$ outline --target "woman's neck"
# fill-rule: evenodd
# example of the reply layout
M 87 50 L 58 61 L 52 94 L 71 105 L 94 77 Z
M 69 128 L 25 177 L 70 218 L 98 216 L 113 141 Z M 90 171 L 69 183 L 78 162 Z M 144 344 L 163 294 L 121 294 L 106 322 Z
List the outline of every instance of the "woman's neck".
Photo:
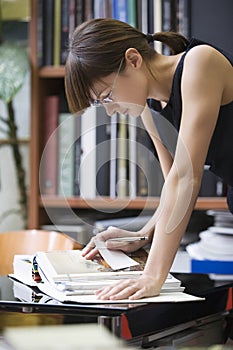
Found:
M 175 55 L 168 56 L 157 54 L 147 69 L 148 71 L 148 90 L 149 94 L 148 98 L 152 98 L 159 101 L 168 102 L 171 94 L 172 87 L 174 75 L 176 69 L 181 57 L 183 53 Z

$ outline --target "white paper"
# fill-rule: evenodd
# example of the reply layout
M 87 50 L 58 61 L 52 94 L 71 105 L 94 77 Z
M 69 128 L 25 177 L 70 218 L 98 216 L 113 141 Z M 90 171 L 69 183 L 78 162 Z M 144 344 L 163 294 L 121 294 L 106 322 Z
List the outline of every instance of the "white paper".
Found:
M 95 244 L 98 249 L 101 255 L 112 269 L 115 270 L 127 268 L 129 267 L 138 265 L 139 263 L 137 262 L 121 251 L 115 251 L 107 249 L 105 242 L 97 240 L 96 239 Z
M 39 289 L 46 294 L 62 302 L 68 302 L 66 303 L 72 302 L 82 304 L 129 304 L 148 303 L 171 302 L 178 302 L 197 301 L 204 300 L 204 298 L 197 297 L 183 292 L 163 292 L 158 296 L 152 297 L 148 297 L 135 300 L 126 299 L 116 300 L 101 300 L 96 298 L 98 297 L 94 294 L 88 295 L 70 295 L 68 296 L 63 293 L 56 290 L 51 285 L 47 284 L 38 284 Z

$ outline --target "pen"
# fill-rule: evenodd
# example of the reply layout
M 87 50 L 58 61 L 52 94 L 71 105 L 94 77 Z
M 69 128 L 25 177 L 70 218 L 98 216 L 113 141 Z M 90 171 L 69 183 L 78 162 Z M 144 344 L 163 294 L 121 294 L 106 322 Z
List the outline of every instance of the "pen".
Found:
M 143 241 L 148 240 L 148 237 L 140 237 L 134 236 L 136 237 L 121 237 L 111 238 L 106 241 L 119 241 L 128 242 Z

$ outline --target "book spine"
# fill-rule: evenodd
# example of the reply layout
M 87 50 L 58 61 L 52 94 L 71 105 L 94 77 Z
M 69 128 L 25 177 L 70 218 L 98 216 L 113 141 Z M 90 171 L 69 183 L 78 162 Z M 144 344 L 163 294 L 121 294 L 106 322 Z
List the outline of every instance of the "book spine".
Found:
M 119 123 L 118 144 L 118 153 L 117 157 L 118 161 L 117 178 L 117 189 L 118 197 L 123 197 L 127 196 L 128 192 L 127 168 L 127 137 L 127 129 L 126 116 L 121 114 L 119 114 Z
M 69 113 L 59 113 L 59 120 L 58 143 L 58 195 L 67 197 L 68 196 L 73 196 L 74 171 L 74 155 L 75 133 L 75 118 Z
M 110 119 L 107 115 L 104 107 L 98 107 L 96 112 L 97 114 L 96 119 L 97 123 L 96 128 L 96 194 L 102 196 L 109 196 L 110 181 L 110 177 L 109 175 L 110 169 L 109 165 L 110 161 Z
M 58 125 L 59 105 L 59 97 L 56 95 L 46 95 L 44 106 L 45 106 L 44 115 L 44 142 L 45 146 L 41 160 L 41 168 L 40 166 L 41 174 L 41 192 L 46 195 L 55 195 L 57 192 L 57 129 Z
M 118 116 L 116 112 L 111 118 L 110 135 L 110 183 L 110 195 L 111 199 L 116 197 L 116 193 L 117 165 L 117 124 Z
M 53 61 L 53 65 L 56 66 L 60 65 L 60 60 L 61 42 L 61 0 L 55 0 L 54 5 L 54 46 Z
M 137 26 L 136 9 L 136 0 L 127 0 L 127 8 L 128 18 L 128 22 L 131 26 L 135 27 Z
M 80 116 L 76 116 L 75 119 L 75 131 L 76 137 L 75 135 L 74 154 L 74 159 L 75 157 L 74 164 L 74 195 L 76 196 L 80 196 L 80 174 L 81 154 L 81 118 Z
M 96 198 L 96 107 L 89 107 L 82 116 L 81 131 L 81 153 L 80 176 L 80 196 L 85 199 Z
M 75 26 L 77 26 L 81 24 L 84 20 L 84 13 L 83 4 L 83 0 L 76 0 L 75 7 Z M 73 30 L 71 27 L 70 30 Z M 72 32 L 71 33 L 72 35 Z
M 67 55 L 67 50 L 69 43 L 69 0 L 62 0 L 61 7 L 61 37 L 60 41 L 61 41 L 60 47 L 61 45 L 60 56 L 60 61 L 62 65 L 64 65 L 66 61 Z
M 148 5 L 147 1 L 142 1 L 142 10 L 141 14 L 142 24 L 142 32 L 145 34 L 149 33 L 148 32 Z
M 154 0 L 148 0 L 148 10 L 147 14 L 148 18 L 148 33 L 149 33 L 153 34 L 154 32 L 154 21 L 156 17 L 153 16 L 155 15 L 154 8 Z
M 75 0 L 69 0 L 69 37 L 71 37 L 76 25 L 76 7 Z
M 113 18 L 121 21 L 126 22 L 128 21 L 127 6 L 127 0 L 112 0 L 112 6 L 113 4 L 112 10 L 112 14 Z
M 84 3 L 84 21 L 87 21 L 93 18 L 94 14 L 94 5 L 92 0 L 85 0 Z
M 43 54 L 44 60 L 43 64 L 47 66 L 52 65 L 53 65 L 54 37 L 54 0 L 46 0 L 48 1 L 44 1 L 44 22 L 43 41 L 44 45 L 43 46 L 44 50 Z
M 134 117 L 129 117 L 131 116 L 128 117 L 129 123 L 128 122 L 129 137 L 128 141 L 129 145 L 129 195 L 131 198 L 135 198 L 137 194 L 137 151 L 136 130 L 136 118 Z
M 154 24 L 153 33 L 160 32 L 162 31 L 162 0 L 154 0 L 153 9 L 154 18 L 153 21 Z M 155 50 L 159 53 L 162 53 L 162 43 L 158 41 L 154 41 L 154 46 Z
M 38 4 L 37 7 L 38 11 L 37 22 L 37 57 L 38 67 L 44 66 L 43 65 L 43 51 L 44 53 L 43 44 L 44 46 L 43 38 L 44 24 L 44 20 L 43 13 L 44 15 L 44 10 L 43 8 L 44 4 L 43 0 L 38 0 Z

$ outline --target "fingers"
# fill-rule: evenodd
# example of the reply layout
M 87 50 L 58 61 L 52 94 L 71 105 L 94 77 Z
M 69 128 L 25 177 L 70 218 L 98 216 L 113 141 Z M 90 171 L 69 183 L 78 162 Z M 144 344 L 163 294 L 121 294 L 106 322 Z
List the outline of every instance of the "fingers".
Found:
M 137 287 L 133 280 L 123 280 L 118 282 L 118 283 L 111 286 L 107 287 L 101 289 L 96 292 L 97 298 L 103 300 L 115 300 L 126 299 L 137 291 Z
M 156 296 L 160 294 L 161 287 L 157 284 L 155 279 L 148 276 L 143 276 L 136 280 L 132 279 L 118 281 L 118 283 L 112 285 L 101 289 L 96 292 L 97 299 L 106 300 L 115 300 L 126 299 L 133 300 L 140 299 L 144 297 Z

